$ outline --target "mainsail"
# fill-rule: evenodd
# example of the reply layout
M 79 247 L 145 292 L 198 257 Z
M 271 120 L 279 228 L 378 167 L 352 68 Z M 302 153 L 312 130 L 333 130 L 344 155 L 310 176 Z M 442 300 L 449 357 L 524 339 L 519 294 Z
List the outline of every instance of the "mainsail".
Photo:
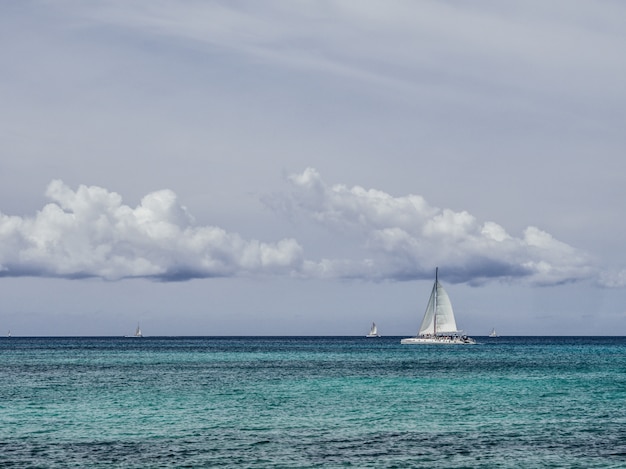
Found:
M 434 335 L 456 333 L 457 327 L 450 299 L 446 291 L 438 280 L 438 269 L 436 269 L 436 278 L 418 334 L 423 335 L 429 334 Z
M 378 335 L 377 327 L 375 323 L 372 323 L 372 326 L 369 333 L 366 336 L 366 337 L 371 338 L 376 337 L 380 337 L 379 333 Z
M 143 337 L 141 329 L 139 324 L 138 324 L 134 334 L 125 336 L 125 337 L 130 338 L 130 337 L 141 338 Z

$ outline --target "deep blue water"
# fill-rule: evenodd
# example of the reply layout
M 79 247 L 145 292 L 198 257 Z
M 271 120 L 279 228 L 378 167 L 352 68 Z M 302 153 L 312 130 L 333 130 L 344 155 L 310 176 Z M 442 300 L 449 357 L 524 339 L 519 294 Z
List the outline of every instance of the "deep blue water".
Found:
M 373 339 L 347 337 L 205 338 L 0 338 L 0 467 L 352 467 L 503 468 L 564 467 L 587 468 L 626 467 L 626 337 L 530 337 L 480 338 L 477 346 L 400 346 L 400 337 Z

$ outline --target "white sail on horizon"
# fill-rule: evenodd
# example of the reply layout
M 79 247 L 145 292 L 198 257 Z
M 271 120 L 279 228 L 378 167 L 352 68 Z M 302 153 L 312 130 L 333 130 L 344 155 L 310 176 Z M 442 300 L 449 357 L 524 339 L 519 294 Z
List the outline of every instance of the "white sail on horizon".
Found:
M 379 337 L 378 331 L 375 322 L 373 322 L 369 333 L 368 333 L 366 337 Z

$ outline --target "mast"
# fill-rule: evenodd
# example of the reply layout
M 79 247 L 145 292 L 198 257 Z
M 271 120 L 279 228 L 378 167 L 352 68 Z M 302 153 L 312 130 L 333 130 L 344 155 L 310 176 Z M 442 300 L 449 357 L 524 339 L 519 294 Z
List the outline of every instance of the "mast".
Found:
M 437 307 L 438 285 L 438 267 L 436 267 L 436 273 L 435 286 L 434 307 L 433 320 L 434 334 L 433 334 L 436 338 L 437 311 Z

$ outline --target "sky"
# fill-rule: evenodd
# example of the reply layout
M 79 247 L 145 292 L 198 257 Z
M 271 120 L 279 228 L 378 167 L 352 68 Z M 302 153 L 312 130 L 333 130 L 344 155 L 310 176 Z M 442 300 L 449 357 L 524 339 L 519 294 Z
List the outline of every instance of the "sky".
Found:
M 117 336 L 132 333 L 139 322 L 145 335 L 365 335 L 374 320 L 383 336 L 412 336 L 418 331 L 436 270 L 453 303 L 458 326 L 471 335 L 485 335 L 494 327 L 503 335 L 626 335 L 626 86 L 626 3 L 611 0 L 513 1 L 312 1 L 28 0 L 0 3 L 0 334 L 31 336 Z

